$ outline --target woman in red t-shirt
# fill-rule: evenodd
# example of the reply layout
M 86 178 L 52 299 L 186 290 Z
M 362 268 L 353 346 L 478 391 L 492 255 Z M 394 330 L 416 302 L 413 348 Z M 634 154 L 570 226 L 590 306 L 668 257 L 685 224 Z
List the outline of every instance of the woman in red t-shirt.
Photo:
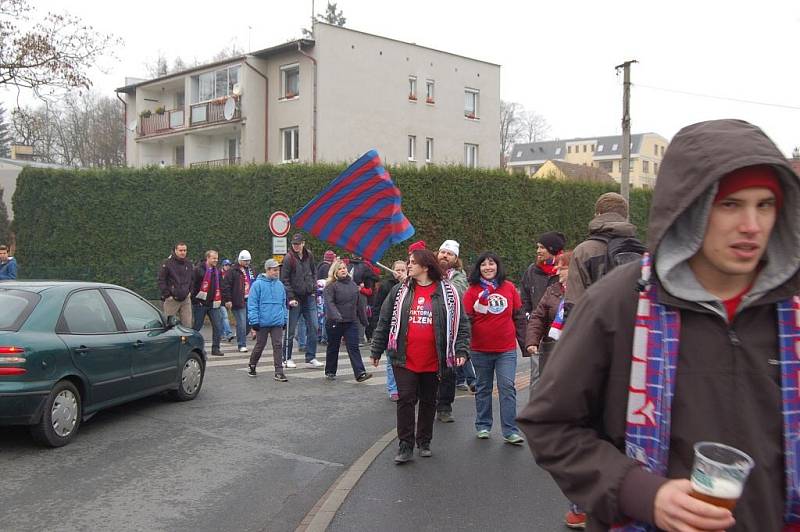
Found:
M 506 280 L 503 266 L 499 256 L 492 252 L 484 252 L 478 258 L 468 278 L 470 285 L 464 296 L 464 306 L 472 324 L 471 349 L 470 356 L 477 375 L 476 414 L 475 425 L 478 439 L 489 439 L 493 421 L 492 408 L 493 381 L 496 374 L 499 394 L 501 426 L 504 439 L 508 444 L 521 445 L 524 441 L 516 424 L 516 399 L 515 380 L 517 360 L 517 343 L 523 345 L 525 326 L 521 298 L 513 283 Z
M 400 465 L 412 459 L 414 444 L 418 445 L 420 457 L 432 456 L 430 445 L 432 435 L 439 378 L 443 371 L 452 371 L 456 365 L 463 365 L 469 355 L 469 326 L 457 291 L 453 285 L 444 280 L 435 255 L 428 249 L 415 249 L 409 256 L 406 281 L 397 284 L 387 296 L 381 309 L 377 326 L 373 334 L 371 358 L 374 366 L 378 366 L 381 355 L 385 350 L 392 365 L 399 396 L 397 403 L 397 432 L 400 443 L 395 462 Z M 420 408 L 415 412 L 417 401 Z

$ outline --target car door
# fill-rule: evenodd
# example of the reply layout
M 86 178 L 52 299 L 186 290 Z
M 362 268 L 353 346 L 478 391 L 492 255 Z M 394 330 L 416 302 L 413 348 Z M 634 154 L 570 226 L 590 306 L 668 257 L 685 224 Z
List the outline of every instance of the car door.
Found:
M 131 393 L 131 350 L 126 333 L 119 328 L 105 299 L 97 288 L 74 291 L 69 295 L 64 305 L 57 329 L 59 336 L 69 349 L 74 365 L 86 376 L 89 386 L 91 404 L 106 403 Z
M 132 390 L 136 393 L 149 390 L 162 389 L 176 385 L 178 378 L 178 358 L 180 350 L 180 335 L 172 334 L 166 325 L 160 312 L 139 296 L 126 290 L 107 288 L 105 292 L 112 304 L 112 309 L 117 311 L 125 327 L 129 343 L 133 347 L 132 358 Z

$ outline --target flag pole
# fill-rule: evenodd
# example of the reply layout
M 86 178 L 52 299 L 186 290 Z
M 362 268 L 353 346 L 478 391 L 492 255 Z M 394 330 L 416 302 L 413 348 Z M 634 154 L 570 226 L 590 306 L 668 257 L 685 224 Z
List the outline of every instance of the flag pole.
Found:
M 390 273 L 394 273 L 394 271 L 390 268 L 378 261 L 375 261 L 375 264 L 383 268 Z

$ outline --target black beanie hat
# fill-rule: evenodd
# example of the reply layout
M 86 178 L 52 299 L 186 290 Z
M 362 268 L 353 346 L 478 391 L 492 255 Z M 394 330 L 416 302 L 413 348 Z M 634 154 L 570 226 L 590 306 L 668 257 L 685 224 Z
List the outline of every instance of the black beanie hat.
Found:
M 564 248 L 566 241 L 565 234 L 558 232 L 546 232 L 539 237 L 538 242 L 542 244 L 548 251 L 552 255 L 558 255 Z

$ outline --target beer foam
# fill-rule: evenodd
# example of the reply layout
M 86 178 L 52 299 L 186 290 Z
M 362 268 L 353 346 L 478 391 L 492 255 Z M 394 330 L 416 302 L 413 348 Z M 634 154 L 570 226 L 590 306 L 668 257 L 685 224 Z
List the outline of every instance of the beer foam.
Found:
M 723 499 L 729 499 L 734 500 L 740 497 L 743 487 L 741 483 L 732 480 L 724 479 L 708 479 L 712 484 L 711 488 L 697 482 L 692 477 L 691 481 L 693 489 L 697 492 L 706 495 Z

